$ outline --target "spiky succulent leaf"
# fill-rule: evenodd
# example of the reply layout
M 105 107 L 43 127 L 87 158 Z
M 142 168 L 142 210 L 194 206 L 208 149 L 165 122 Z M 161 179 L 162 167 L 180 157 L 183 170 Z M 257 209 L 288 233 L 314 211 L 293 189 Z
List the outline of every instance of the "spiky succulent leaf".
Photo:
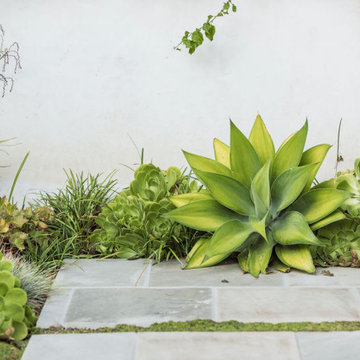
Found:
M 263 218 L 268 211 L 270 207 L 270 170 L 271 162 L 269 159 L 258 172 L 255 176 L 251 184 L 251 197 L 255 205 L 256 214 L 259 219 Z
M 249 140 L 256 152 L 262 165 L 263 165 L 268 161 L 274 158 L 275 154 L 275 150 L 272 138 L 267 130 L 265 125 L 260 115 L 257 115 L 256 119 L 253 126 L 249 136 Z
M 236 126 L 231 120 L 230 122 L 230 159 L 231 169 L 233 172 L 233 176 L 240 182 L 245 185 L 249 188 L 252 180 L 261 166 L 259 158 L 255 150 L 248 139 L 246 137 Z
M 289 136 L 282 144 L 275 154 L 272 170 L 272 180 L 274 180 L 285 171 L 291 168 L 298 166 L 301 160 L 306 139 L 307 135 L 308 127 L 308 122 L 306 121 L 303 127 L 297 132 Z
M 320 144 L 306 150 L 303 154 L 299 165 L 302 166 L 310 164 L 314 164 L 316 163 L 317 165 L 309 176 L 308 181 L 304 189 L 304 191 L 308 191 L 311 187 L 314 180 L 318 171 L 326 156 L 331 146 L 327 144 Z
M 316 189 L 305 193 L 298 199 L 294 203 L 290 208 L 290 210 L 298 211 L 303 214 L 306 220 L 310 224 L 312 224 L 319 221 L 327 216 L 332 213 L 344 203 L 344 201 L 350 198 L 351 194 L 348 192 L 335 189 L 327 189 Z
M 265 274 L 270 261 L 273 250 L 274 243 L 269 244 L 266 240 L 260 237 L 257 241 L 251 245 L 249 249 L 248 262 L 248 267 L 250 274 L 257 278 L 261 271 L 261 273 Z
M 215 138 L 213 142 L 214 152 L 216 161 L 220 162 L 221 163 L 227 167 L 230 168 L 230 147 L 219 140 L 220 139 Z
M 223 206 L 215 200 L 201 200 L 196 202 L 190 203 L 184 206 L 171 211 L 164 216 L 186 226 L 199 230 L 208 231 L 214 231 L 228 221 L 241 218 L 240 215 Z
M 275 214 L 286 208 L 294 202 L 301 193 L 305 186 L 307 182 L 309 175 L 317 164 L 311 164 L 305 166 L 297 167 L 284 171 L 273 183 L 271 189 L 271 210 L 272 214 Z
M 201 200 L 209 200 L 213 199 L 212 195 L 210 193 L 206 192 L 193 192 L 189 193 L 180 195 L 172 196 L 169 199 L 172 203 L 174 205 L 177 207 L 181 207 L 190 203 L 192 203 Z
M 276 254 L 281 261 L 281 262 L 290 267 L 296 269 L 305 271 L 309 273 L 314 273 L 315 269 L 311 254 L 308 245 L 294 245 L 290 246 L 276 245 L 275 250 Z
M 214 199 L 224 206 L 240 214 L 250 216 L 255 214 L 254 204 L 252 202 L 249 189 L 244 185 L 238 181 L 230 177 L 213 173 L 201 171 L 197 169 L 193 169 L 198 178 L 204 183 Z
M 183 151 L 185 157 L 189 164 L 192 169 L 197 169 L 201 171 L 211 172 L 212 173 L 221 174 L 227 176 L 231 176 L 231 170 L 227 167 L 221 163 L 215 160 L 201 156 L 189 153 L 190 152 Z
M 311 245 L 321 245 L 323 244 L 319 241 L 310 228 L 305 218 L 301 213 L 294 211 L 288 211 L 282 216 L 276 220 L 271 224 L 271 233 L 274 240 L 278 243 L 282 245 L 310 244 Z

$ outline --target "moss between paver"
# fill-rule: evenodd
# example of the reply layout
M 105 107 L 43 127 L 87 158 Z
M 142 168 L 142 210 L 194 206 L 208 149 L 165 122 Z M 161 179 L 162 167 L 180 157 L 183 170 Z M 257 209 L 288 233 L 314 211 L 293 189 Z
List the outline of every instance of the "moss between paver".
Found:
M 141 327 L 133 325 L 118 325 L 111 328 L 107 327 L 96 329 L 77 329 L 61 328 L 35 329 L 31 334 L 48 334 L 85 333 L 103 333 L 126 332 L 203 332 L 219 332 L 272 331 L 291 331 L 295 332 L 302 331 L 309 332 L 348 331 L 360 331 L 360 321 L 347 321 L 314 323 L 310 322 L 298 322 L 278 323 L 276 324 L 260 322 L 252 323 L 245 323 L 234 321 L 217 322 L 210 320 L 191 320 L 193 321 L 179 322 L 172 321 L 161 323 L 156 323 L 148 327 Z
M 21 357 L 27 345 L 28 341 L 29 340 L 24 340 L 26 341 L 22 341 L 15 343 L 9 343 L 4 341 L 0 341 L 0 359 L 3 360 L 16 360 L 21 359 Z

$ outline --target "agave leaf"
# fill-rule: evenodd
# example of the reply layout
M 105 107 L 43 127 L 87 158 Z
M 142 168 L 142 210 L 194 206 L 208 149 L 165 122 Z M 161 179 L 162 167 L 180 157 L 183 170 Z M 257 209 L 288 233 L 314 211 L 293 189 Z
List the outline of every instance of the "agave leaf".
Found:
M 248 263 L 249 271 L 254 277 L 258 278 L 260 273 L 266 274 L 266 270 L 269 264 L 270 259 L 272 254 L 273 246 L 275 245 L 269 243 L 262 238 L 260 238 L 257 242 L 251 245 L 249 252 Z
M 192 169 L 200 169 L 198 170 L 214 173 L 220 174 L 228 176 L 231 176 L 232 174 L 230 169 L 221 163 L 215 160 L 201 156 L 189 153 L 190 152 L 183 151 L 184 154 L 187 161 Z
M 312 190 L 316 189 L 325 188 L 337 188 L 336 179 L 331 179 L 322 182 L 312 187 Z
M 201 200 L 197 201 L 171 211 L 163 215 L 165 217 L 184 225 L 198 230 L 209 231 L 214 231 L 228 221 L 241 218 L 242 217 L 220 204 L 215 200 Z
M 279 271 L 282 272 L 287 273 L 291 271 L 290 267 L 284 264 L 283 264 L 275 255 L 270 264 L 270 267 L 274 268 L 274 269 Z
M 311 244 L 309 245 L 323 245 L 316 237 L 306 221 L 305 217 L 301 213 L 294 211 L 288 211 L 281 217 L 273 222 L 271 226 L 271 232 L 272 236 L 276 242 L 282 245 Z
M 256 215 L 257 213 L 258 218 L 262 218 L 266 213 L 270 206 L 270 168 L 271 162 L 269 159 L 264 165 L 258 172 L 255 176 L 251 184 L 251 197 L 255 205 Z
M 318 171 L 324 159 L 328 152 L 331 147 L 331 145 L 325 144 L 321 144 L 316 146 L 315 146 L 306 150 L 303 154 L 299 165 L 301 166 L 311 164 L 317 163 L 318 164 L 313 170 L 309 177 L 308 181 L 304 189 L 304 192 L 310 189 Z
M 233 176 L 240 182 L 248 187 L 250 187 L 253 178 L 261 167 L 261 164 L 258 156 L 255 150 L 248 139 L 246 137 L 235 125 L 231 120 L 230 123 L 230 159 L 231 169 L 233 172 Z
M 319 221 L 311 225 L 311 229 L 314 231 L 315 231 L 326 226 L 330 224 L 341 220 L 346 219 L 346 215 L 341 211 L 337 210 L 336 211 Z
M 291 135 L 285 140 L 276 153 L 274 158 L 272 170 L 272 180 L 274 180 L 285 171 L 291 168 L 298 166 L 300 162 L 305 144 L 308 128 L 308 124 L 307 119 L 304 125 L 298 132 Z
M 314 223 L 319 221 L 336 210 L 343 202 L 351 197 L 351 194 L 345 191 L 334 189 L 329 188 L 329 189 L 324 188 L 320 189 L 312 190 L 304 194 L 292 204 L 289 210 L 293 210 L 302 213 L 305 217 L 306 221 L 310 224 Z
M 281 262 L 290 267 L 308 272 L 309 273 L 314 273 L 315 269 L 310 251 L 308 245 L 296 245 L 288 246 L 276 245 L 275 250 L 276 254 Z
M 192 193 L 188 193 L 169 197 L 169 199 L 176 207 L 180 207 L 196 201 L 203 200 L 213 199 L 213 198 L 209 192 L 190 192 Z
M 249 222 L 242 221 L 238 220 L 233 220 L 226 223 L 219 228 L 214 234 L 210 242 L 206 252 L 205 260 L 218 255 L 225 254 L 230 255 L 234 251 L 238 249 L 243 244 L 254 231 L 253 228 Z
M 216 138 L 213 141 L 214 152 L 216 161 L 217 161 L 221 163 L 227 167 L 230 168 L 230 147 Z
M 220 262 L 225 259 L 228 255 L 229 254 L 223 254 L 216 256 L 210 258 L 204 261 L 204 258 L 211 239 L 212 238 L 208 238 L 200 244 L 199 245 L 189 260 L 185 268 L 183 269 L 188 269 L 201 268 L 211 266 L 216 264 Z
M 250 217 L 250 222 L 255 232 L 256 232 L 260 235 L 268 242 L 269 242 L 266 232 L 266 222 L 268 215 L 268 213 L 266 213 L 263 218 L 264 219 L 258 220 L 258 218 L 256 217 Z
M 249 136 L 249 140 L 256 152 L 262 165 L 263 165 L 269 160 L 273 159 L 275 152 L 273 141 L 260 115 L 257 115 L 255 122 Z
M 301 193 L 308 180 L 309 176 L 317 164 L 311 164 L 309 165 L 303 166 L 290 169 L 287 170 L 278 177 L 273 183 L 271 189 L 271 212 L 274 214 L 284 209 L 294 202 Z
M 209 243 L 210 238 L 204 237 L 203 237 L 199 239 L 192 248 L 190 252 L 188 253 L 186 259 L 184 260 L 188 263 L 192 257 L 199 247 L 205 243 Z
M 251 215 L 255 214 L 254 206 L 251 200 L 249 189 L 245 185 L 230 177 L 213 173 L 201 171 L 197 169 L 192 169 L 196 175 L 206 186 L 211 193 L 211 194 L 219 203 L 228 208 L 243 215 Z
M 249 272 L 248 259 L 248 252 L 246 249 L 238 254 L 237 258 L 239 265 L 243 272 L 247 273 Z

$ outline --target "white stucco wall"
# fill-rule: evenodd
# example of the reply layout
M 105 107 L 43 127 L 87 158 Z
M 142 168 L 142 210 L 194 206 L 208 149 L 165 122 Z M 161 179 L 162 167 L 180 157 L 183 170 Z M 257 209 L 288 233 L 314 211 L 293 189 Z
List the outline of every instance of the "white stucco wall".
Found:
M 11 155 L 2 158 L 2 164 L 11 163 L 11 167 L 0 171 L 1 192 L 6 191 L 26 150 L 32 151 L 18 184 L 17 197 L 35 189 L 54 189 L 64 183 L 63 167 L 78 171 L 107 172 L 118 167 L 120 184 L 127 185 L 132 173 L 120 164 L 132 164 L 139 159 L 128 135 L 132 137 L 138 146 L 145 148 L 146 158 L 164 167 L 185 164 L 180 148 L 210 156 L 212 138 L 216 136 L 228 142 L 228 117 L 247 133 L 257 113 L 261 114 L 277 144 L 291 132 L 299 128 L 308 116 L 310 124 L 308 146 L 318 143 L 335 144 L 338 122 L 343 117 L 342 153 L 345 159 L 344 167 L 349 167 L 360 153 L 358 144 L 360 131 L 360 0 L 233 0 L 238 6 L 238 12 L 216 22 L 217 33 L 212 44 L 207 41 L 191 56 L 185 51 L 180 53 L 173 50 L 185 30 L 191 30 L 202 23 L 208 14 L 217 12 L 223 2 L 218 0 L 50 0 L 0 0 L 0 22 L 6 30 L 6 41 L 17 40 L 20 44 L 23 69 L 17 73 L 14 91 L 0 101 L 1 138 L 16 137 L 21 144 L 8 149 Z M 331 150 L 320 177 L 333 176 L 335 149 Z

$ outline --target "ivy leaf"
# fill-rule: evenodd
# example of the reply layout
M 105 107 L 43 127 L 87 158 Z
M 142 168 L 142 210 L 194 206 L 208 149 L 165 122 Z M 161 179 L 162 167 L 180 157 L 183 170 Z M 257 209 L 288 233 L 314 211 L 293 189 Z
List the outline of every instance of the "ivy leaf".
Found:
M 228 10 L 230 6 L 230 3 L 228 2 L 226 3 L 224 3 L 223 10 Z
M 205 35 L 211 42 L 213 40 L 215 33 L 215 26 L 211 24 L 205 24 L 207 25 L 205 29 L 204 27 Z
M 220 12 L 215 16 L 220 17 L 224 15 L 222 14 L 224 13 Z
M 237 11 L 237 8 L 235 4 L 233 4 L 232 7 L 232 11 L 235 12 Z
M 191 38 L 193 42 L 195 42 L 197 46 L 201 45 L 203 43 L 204 39 L 203 35 L 199 29 L 196 29 L 192 34 Z
M 208 15 L 208 23 L 213 17 L 213 15 Z

